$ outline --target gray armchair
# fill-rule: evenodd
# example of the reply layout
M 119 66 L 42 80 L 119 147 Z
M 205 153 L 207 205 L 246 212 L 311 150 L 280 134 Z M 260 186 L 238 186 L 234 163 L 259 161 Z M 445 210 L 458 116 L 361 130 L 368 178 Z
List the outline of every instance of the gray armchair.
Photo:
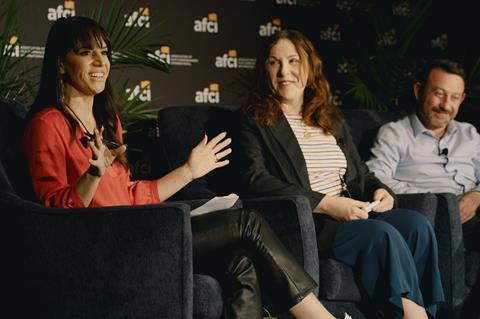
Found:
M 157 166 L 152 169 L 161 175 L 176 168 L 186 161 L 191 150 L 201 139 L 204 133 L 212 137 L 223 131 L 231 132 L 235 123 L 235 118 L 238 107 L 184 106 L 186 107 L 174 107 L 160 110 L 158 114 L 158 124 L 160 135 L 157 148 L 157 157 L 153 161 Z M 282 197 L 242 198 L 242 206 L 256 208 L 264 217 L 285 245 L 313 278 L 318 280 L 318 257 L 311 209 L 306 199 L 302 197 L 292 196 Z M 237 192 L 235 162 L 230 156 L 231 164 L 227 166 L 212 172 L 205 177 L 194 181 L 174 196 L 172 200 L 185 200 L 197 198 L 209 199 L 217 195 L 226 195 L 232 192 Z M 217 289 L 221 289 L 217 281 L 213 280 L 204 292 L 195 290 L 194 309 L 194 317 L 203 318 L 219 318 L 221 313 L 208 313 L 203 311 L 208 307 L 197 301 L 208 300 L 217 304 L 221 301 L 221 292 L 211 293 Z M 207 293 L 216 296 L 220 299 L 208 299 L 203 295 Z M 267 309 L 272 310 L 269 305 L 268 296 L 263 296 Z
M 48 208 L 36 203 L 29 188 L 29 179 L 20 149 L 25 110 L 21 105 L 1 101 L 0 106 L 0 210 L 2 214 L 2 283 L 3 295 L 7 297 L 0 312 L 3 318 L 192 318 L 193 284 L 190 217 L 188 205 L 176 203 L 131 207 L 112 207 L 88 209 L 68 209 Z

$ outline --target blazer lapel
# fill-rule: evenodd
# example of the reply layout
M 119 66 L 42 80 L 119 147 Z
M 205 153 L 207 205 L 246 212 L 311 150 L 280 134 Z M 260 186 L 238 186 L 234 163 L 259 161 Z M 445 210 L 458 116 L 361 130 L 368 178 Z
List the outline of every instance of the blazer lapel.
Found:
M 310 190 L 310 183 L 305 160 L 303 154 L 296 138 L 288 122 L 284 116 L 281 116 L 275 126 L 267 127 L 267 130 L 274 138 L 282 150 L 282 152 L 289 162 L 302 186 Z M 287 167 L 282 167 L 282 169 L 287 170 Z

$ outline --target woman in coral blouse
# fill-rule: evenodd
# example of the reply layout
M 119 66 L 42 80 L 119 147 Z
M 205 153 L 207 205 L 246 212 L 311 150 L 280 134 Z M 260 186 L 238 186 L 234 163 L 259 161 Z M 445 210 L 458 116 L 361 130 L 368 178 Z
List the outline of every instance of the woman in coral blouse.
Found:
M 191 181 L 229 163 L 225 157 L 231 152 L 229 145 L 231 141 L 223 133 L 211 139 L 206 136 L 192 151 L 186 163 L 158 180 L 150 181 L 131 181 L 126 154 L 127 147 L 122 140 L 122 130 L 108 78 L 110 68 L 111 52 L 109 39 L 103 28 L 93 20 L 81 17 L 58 19 L 52 26 L 47 41 L 39 91 L 32 108 L 24 139 L 24 147 L 35 192 L 41 203 L 47 206 L 72 208 L 80 207 L 151 204 L 163 202 Z M 192 218 L 194 266 L 212 262 L 204 257 L 216 255 L 220 261 L 231 255 L 230 262 L 223 271 L 231 271 L 236 284 L 226 284 L 225 315 L 230 318 L 263 318 L 259 289 L 264 287 L 276 300 L 278 310 L 287 310 L 297 318 L 333 318 L 311 292 L 316 285 L 285 249 L 262 218 L 254 212 L 240 209 L 215 212 Z M 255 270 L 257 266 L 268 270 L 265 274 L 266 285 L 260 288 Z M 237 247 L 240 255 L 232 253 Z

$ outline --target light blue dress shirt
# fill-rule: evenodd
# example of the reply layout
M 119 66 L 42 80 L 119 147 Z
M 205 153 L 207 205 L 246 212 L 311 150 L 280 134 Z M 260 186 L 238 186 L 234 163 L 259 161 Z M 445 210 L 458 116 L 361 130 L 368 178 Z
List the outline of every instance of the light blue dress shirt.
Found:
M 480 191 L 480 136 L 475 127 L 470 124 L 456 121 L 451 121 L 447 127 L 445 135 L 440 139 L 435 136 L 424 127 L 416 114 L 411 114 L 397 121 L 385 124 L 380 129 L 372 149 L 372 157 L 367 163 L 368 167 L 380 180 L 391 188 L 396 193 L 404 193 L 447 192 L 459 195 L 472 190 Z

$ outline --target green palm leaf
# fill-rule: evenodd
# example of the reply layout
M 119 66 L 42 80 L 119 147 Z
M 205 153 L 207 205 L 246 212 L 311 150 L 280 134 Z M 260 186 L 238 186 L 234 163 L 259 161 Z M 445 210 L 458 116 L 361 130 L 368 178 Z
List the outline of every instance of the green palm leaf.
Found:
M 15 100 L 25 104 L 33 95 L 33 88 L 34 86 L 28 76 L 38 67 L 26 65 L 25 60 L 30 52 L 22 52 L 19 56 L 15 56 L 18 43 L 10 43 L 12 37 L 18 35 L 17 20 L 18 9 L 14 1 L 11 0 L 0 3 L 0 90 L 0 98 Z

